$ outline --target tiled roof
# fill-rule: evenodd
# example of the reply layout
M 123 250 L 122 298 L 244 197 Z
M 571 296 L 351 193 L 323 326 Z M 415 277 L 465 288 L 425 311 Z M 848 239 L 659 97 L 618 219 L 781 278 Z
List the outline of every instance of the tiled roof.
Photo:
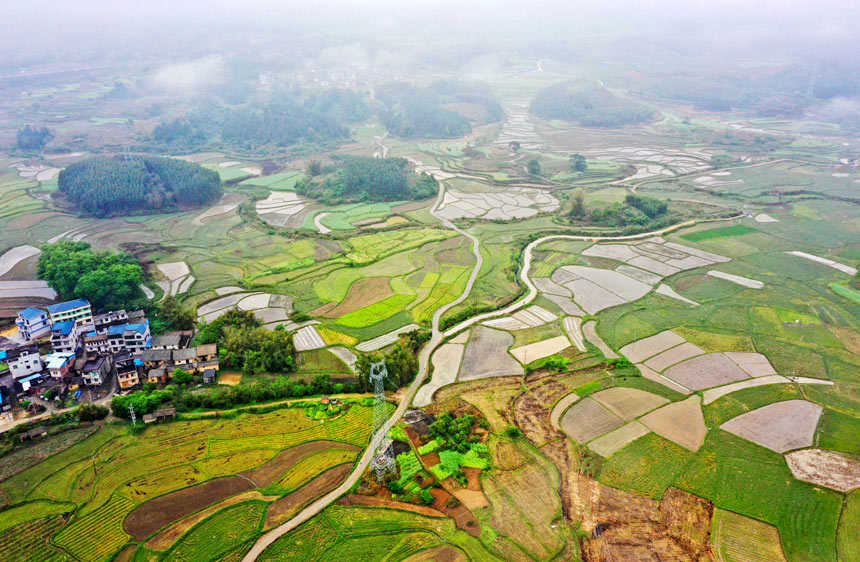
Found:
M 88 306 L 90 306 L 89 300 L 83 299 L 77 299 L 75 300 L 69 301 L 48 306 L 48 309 L 51 314 L 56 314 L 66 312 Z

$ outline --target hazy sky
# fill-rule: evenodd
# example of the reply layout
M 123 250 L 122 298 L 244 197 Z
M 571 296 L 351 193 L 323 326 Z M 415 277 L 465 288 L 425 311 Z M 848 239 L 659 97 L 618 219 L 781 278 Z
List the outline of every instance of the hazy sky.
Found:
M 322 42 L 395 46 L 402 41 L 421 42 L 427 50 L 436 44 L 483 41 L 488 47 L 516 50 L 537 41 L 569 42 L 573 46 L 589 40 L 608 45 L 615 41 L 635 41 L 670 46 L 693 55 L 725 55 L 740 59 L 819 57 L 838 60 L 856 57 L 860 47 L 856 25 L 860 18 L 860 2 L 827 0 L 717 0 L 575 1 L 537 0 L 512 2 L 501 0 L 320 0 L 314 1 L 254 0 L 118 0 L 3 0 L 0 4 L 0 64 L 29 66 L 49 59 L 55 62 L 144 58 L 197 57 L 254 45 L 255 38 L 300 46 L 313 36 Z

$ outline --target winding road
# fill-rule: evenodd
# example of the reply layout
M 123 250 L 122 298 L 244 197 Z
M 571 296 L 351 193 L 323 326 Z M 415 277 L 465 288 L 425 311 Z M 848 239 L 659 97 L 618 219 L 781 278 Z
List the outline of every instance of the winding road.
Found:
M 424 167 L 439 180 L 440 188 L 437 199 L 430 211 L 443 225 L 472 240 L 472 250 L 476 257 L 476 263 L 463 292 L 456 300 L 438 309 L 432 317 L 432 337 L 419 353 L 419 371 L 391 417 L 373 437 L 356 466 L 345 481 L 335 489 L 313 502 L 289 520 L 263 535 L 243 558 L 241 562 L 254 562 L 268 546 L 284 535 L 315 516 L 351 489 L 358 481 L 369 465 L 378 446 L 393 426 L 401 419 L 428 373 L 431 355 L 445 339 L 477 323 L 490 318 L 511 313 L 528 304 L 537 297 L 538 291 L 529 276 L 534 249 L 546 241 L 560 239 L 598 241 L 611 241 L 634 240 L 664 235 L 669 232 L 704 221 L 691 220 L 650 232 L 633 235 L 600 237 L 576 235 L 550 235 L 539 238 L 527 245 L 524 251 L 520 279 L 529 291 L 523 298 L 502 309 L 472 317 L 443 332 L 439 330 L 440 319 L 448 310 L 464 301 L 470 295 L 483 263 L 483 258 L 480 252 L 480 243 L 477 237 L 459 228 L 449 220 L 436 214 L 444 198 L 446 189 L 445 182 L 452 175 L 433 168 Z M 729 220 L 733 219 L 710 219 L 706 222 Z

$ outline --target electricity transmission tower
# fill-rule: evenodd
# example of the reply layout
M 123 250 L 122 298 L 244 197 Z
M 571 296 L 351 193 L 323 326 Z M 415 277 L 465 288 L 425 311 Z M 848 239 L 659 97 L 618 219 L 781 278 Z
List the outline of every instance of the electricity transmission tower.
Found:
M 129 411 L 131 420 L 134 428 L 135 425 L 136 427 L 136 415 L 132 404 L 129 404 Z
M 383 427 L 388 417 L 384 391 L 384 381 L 388 374 L 384 360 L 371 365 L 370 379 L 373 383 L 375 396 L 374 409 L 374 420 L 373 435 L 377 434 Z M 391 453 L 392 440 L 386 437 L 380 442 L 370 466 L 376 473 L 378 482 L 382 482 L 386 474 L 396 472 L 395 461 Z

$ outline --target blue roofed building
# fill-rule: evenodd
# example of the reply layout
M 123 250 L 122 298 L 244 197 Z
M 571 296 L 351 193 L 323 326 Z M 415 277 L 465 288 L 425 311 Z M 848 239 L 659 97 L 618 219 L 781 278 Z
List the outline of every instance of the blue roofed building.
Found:
M 108 327 L 107 336 L 109 345 L 112 353 L 117 353 L 121 351 L 129 351 L 133 353 L 138 353 L 150 347 L 152 340 L 150 331 L 150 327 L 148 323 L 139 323 L 135 324 L 126 324 Z
M 34 340 L 46 335 L 50 332 L 52 325 L 51 317 L 46 311 L 30 307 L 24 309 L 19 312 L 16 318 L 16 324 L 21 337 L 28 341 Z
M 45 366 L 48 370 L 51 376 L 58 379 L 61 379 L 70 375 L 75 359 L 75 353 L 71 352 L 64 353 L 53 353 L 44 357 Z
M 78 299 L 47 306 L 53 323 L 68 321 L 77 322 L 84 324 L 93 324 L 93 318 L 92 309 L 88 300 L 84 299 Z
M 54 323 L 51 331 L 51 342 L 54 353 L 65 353 L 69 352 L 74 353 L 81 345 L 81 335 L 75 321 L 68 320 Z

